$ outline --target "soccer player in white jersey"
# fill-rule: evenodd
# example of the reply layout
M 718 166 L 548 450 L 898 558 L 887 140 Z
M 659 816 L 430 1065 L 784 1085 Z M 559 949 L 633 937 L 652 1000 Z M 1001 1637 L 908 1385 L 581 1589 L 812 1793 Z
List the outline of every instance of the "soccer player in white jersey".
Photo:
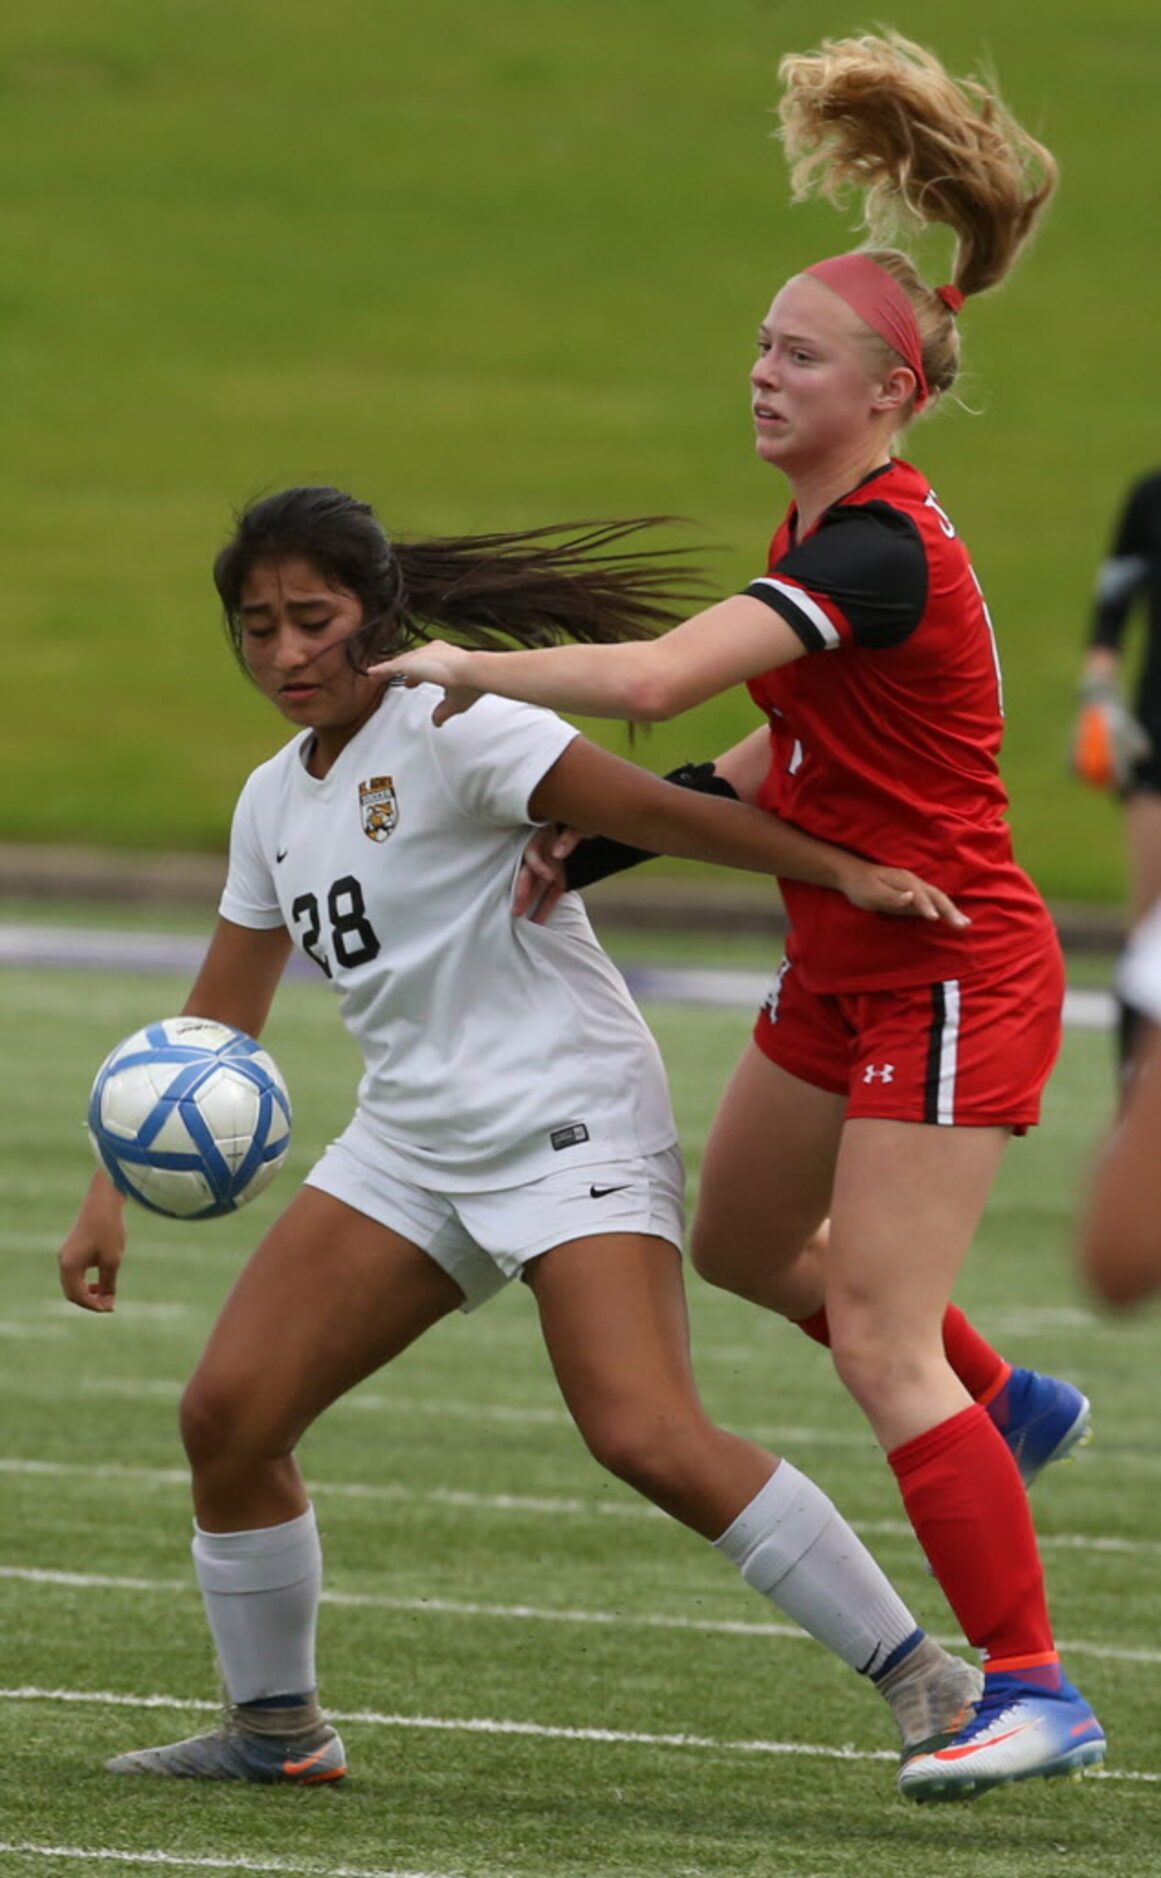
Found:
M 1081 1238 L 1082 1261 L 1090 1282 L 1105 1302 L 1122 1308 L 1138 1304 L 1161 1288 L 1161 1046 L 1161 905 L 1158 901 L 1135 930 L 1119 971 L 1119 1000 L 1136 1014 L 1141 1031 L 1121 1115 L 1098 1160 Z
M 317 1785 L 346 1774 L 344 1746 L 319 1709 L 313 1652 L 322 1560 L 313 1510 L 293 1450 L 325 1407 L 455 1309 L 474 1309 L 516 1275 L 528 1281 L 564 1398 L 594 1456 L 663 1509 L 715 1544 L 750 1584 L 876 1685 L 891 1705 L 906 1746 L 952 1724 L 980 1687 L 979 1673 L 929 1640 L 829 1499 L 794 1467 L 708 1421 L 691 1375 L 681 1265 L 682 1167 L 664 1074 L 654 1042 L 572 895 L 540 926 L 511 918 L 512 892 L 532 826 L 554 820 L 658 849 L 815 881 L 875 910 L 959 921 L 953 905 L 919 879 L 816 842 L 760 810 L 683 791 L 591 745 L 551 712 L 491 699 L 444 731 L 432 728 L 433 689 L 386 688 L 362 668 L 360 636 L 450 627 L 482 644 L 508 621 L 601 638 L 631 637 L 665 615 L 663 566 L 652 556 L 607 553 L 626 531 L 616 526 L 564 543 L 549 534 L 392 545 L 368 506 L 332 489 L 296 489 L 264 499 L 244 514 L 215 565 L 216 583 L 242 667 L 300 733 L 246 782 L 236 812 L 220 918 L 185 1010 L 259 1034 L 293 943 L 330 977 L 365 1064 L 355 1115 L 258 1248 L 227 1301 L 182 1403 L 182 1434 L 193 1471 L 194 1559 L 231 1709 L 223 1728 L 180 1743 L 119 1755 L 113 1772 Z M 125 1239 L 121 1199 L 98 1173 L 60 1255 L 63 1286 L 73 1303 L 111 1311 Z

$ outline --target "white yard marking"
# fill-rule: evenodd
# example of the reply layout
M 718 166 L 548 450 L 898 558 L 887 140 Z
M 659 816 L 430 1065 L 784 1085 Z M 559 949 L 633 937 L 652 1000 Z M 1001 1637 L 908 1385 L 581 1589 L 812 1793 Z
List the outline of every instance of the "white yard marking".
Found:
M 896 1750 L 861 1750 L 848 1746 L 751 1739 L 734 1740 L 680 1733 L 662 1734 L 642 1731 L 534 1723 L 494 1717 L 441 1717 L 387 1713 L 381 1711 L 328 1709 L 328 1718 L 337 1723 L 390 1729 L 479 1734 L 592 1743 L 596 1745 L 622 1745 L 756 1756 L 824 1759 L 841 1762 L 898 1762 Z M 141 1696 L 117 1692 L 25 1687 L 0 1690 L 0 1701 L 82 1704 L 121 1709 L 220 1714 L 220 1704 L 156 1694 Z M 1161 1782 L 1161 1773 L 1106 1770 L 1105 1779 Z
M 194 1317 L 209 1317 L 210 1307 L 203 1308 L 176 1301 L 147 1301 L 130 1298 L 117 1300 L 117 1317 L 126 1319 L 131 1323 L 142 1322 L 151 1324 L 182 1323 Z M 54 1318 L 61 1318 L 73 1322 L 86 1313 L 79 1313 L 75 1305 L 62 1297 L 44 1301 L 39 1310 Z
M 562 1403 L 495 1403 L 414 1396 L 403 1393 L 361 1388 L 331 1404 L 328 1416 L 345 1413 L 380 1413 L 428 1422 L 442 1420 L 509 1427 L 555 1427 L 571 1431 L 575 1425 Z M 747 1423 L 745 1432 L 753 1439 L 768 1441 L 784 1449 L 809 1445 L 878 1453 L 873 1437 L 865 1428 L 848 1430 L 786 1425 L 764 1427 Z M 77 1379 L 69 1385 L 73 1394 L 117 1400 L 177 1400 L 186 1385 L 182 1379 L 140 1379 L 104 1375 Z M 22 1401 L 37 1395 L 56 1398 L 60 1386 L 55 1379 L 0 1379 L 0 1395 L 7 1385 Z
M 807 1634 L 796 1625 L 757 1620 L 700 1618 L 660 1613 L 632 1613 L 519 1604 L 498 1604 L 427 1597 L 406 1597 L 380 1593 L 352 1593 L 323 1589 L 321 1603 L 337 1608 L 392 1610 L 412 1614 L 630 1629 L 660 1630 L 743 1638 L 761 1638 L 800 1642 L 808 1641 Z M 154 1579 L 128 1575 L 83 1573 L 34 1567 L 0 1565 L 0 1582 L 9 1581 L 50 1588 L 117 1590 L 183 1596 L 192 1602 L 198 1595 L 194 1579 Z M 1161 1649 L 1122 1648 L 1095 1641 L 1061 1639 L 1061 1652 L 1154 1667 L 1161 1664 Z M 962 1636 L 948 1635 L 935 1639 L 950 1648 L 967 1648 Z
M 579 1497 L 491 1494 L 451 1488 L 416 1489 L 397 1482 L 376 1483 L 311 1481 L 311 1495 L 398 1504 L 422 1504 L 468 1510 L 538 1516 L 610 1517 L 651 1520 L 665 1519 L 659 1509 L 641 1500 L 585 1499 Z M 120 1481 L 132 1486 L 174 1485 L 188 1488 L 188 1471 L 183 1468 L 151 1468 L 118 1463 L 73 1463 L 17 1457 L 0 1457 L 0 1475 Z M 1040 1549 L 1148 1556 L 1161 1555 L 1161 1540 L 1074 1533 L 1039 1536 Z M 850 1522 L 859 1534 L 875 1538 L 914 1540 L 913 1530 L 907 1521 L 886 1519 Z M 1161 1456 L 1117 1455 L 1117 1464 L 1148 1472 L 1161 1470 Z M 1109 1457 L 1104 1455 L 1107 1479 Z
M 466 1490 L 438 1488 L 420 1491 L 398 1483 L 312 1482 L 312 1494 L 393 1503 L 438 1505 L 463 1509 L 542 1515 L 612 1516 L 638 1518 L 664 1518 L 658 1509 L 643 1503 L 589 1501 L 576 1498 L 477 1493 Z M 82 1478 L 90 1480 L 118 1480 L 128 1484 L 188 1486 L 188 1471 L 181 1468 L 147 1468 L 115 1463 L 68 1463 L 0 1457 L 0 1474 L 53 1478 Z
M 988 1334 L 997 1340 L 1007 1336 L 1082 1331 L 1087 1335 L 1097 1328 L 1120 1337 L 1123 1327 L 1111 1319 L 1101 1319 L 1093 1312 L 1078 1306 L 1042 1306 L 1027 1304 L 982 1309 L 979 1315 L 979 1323 L 986 1326 Z
M 51 1845 L 27 1841 L 0 1841 L 0 1853 L 51 1859 L 55 1861 L 96 1862 L 174 1870 L 193 1870 L 292 1875 L 296 1878 L 451 1878 L 451 1874 L 423 1873 L 390 1869 L 295 1863 L 277 1859 L 254 1859 L 239 1855 L 181 1854 L 156 1850 L 136 1851 L 120 1849 Z

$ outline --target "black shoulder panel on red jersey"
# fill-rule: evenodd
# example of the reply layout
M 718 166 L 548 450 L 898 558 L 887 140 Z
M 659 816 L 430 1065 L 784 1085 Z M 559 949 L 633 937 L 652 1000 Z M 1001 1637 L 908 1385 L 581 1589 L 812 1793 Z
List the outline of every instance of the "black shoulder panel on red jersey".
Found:
M 927 552 L 914 518 L 887 503 L 875 501 L 851 506 L 837 505 L 825 514 L 817 531 L 781 559 L 777 572 L 790 575 L 811 592 L 834 603 L 849 622 L 855 642 L 872 648 L 898 645 L 916 630 L 926 608 L 929 583 Z

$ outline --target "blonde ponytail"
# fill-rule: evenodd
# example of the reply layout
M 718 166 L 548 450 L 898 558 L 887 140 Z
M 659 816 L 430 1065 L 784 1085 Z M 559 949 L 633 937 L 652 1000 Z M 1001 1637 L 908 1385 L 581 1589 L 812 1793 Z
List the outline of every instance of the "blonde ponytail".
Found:
M 942 224 L 954 232 L 956 247 L 950 284 L 966 297 L 998 285 L 1008 275 L 1055 189 L 1059 170 L 1050 152 L 1019 125 L 992 89 L 976 79 L 953 80 L 932 53 L 895 32 L 823 41 L 817 51 L 783 58 L 778 72 L 785 88 L 779 112 L 795 201 L 817 194 L 840 206 L 852 190 L 863 195 L 863 220 L 873 243 L 886 243 L 907 227 Z M 958 369 L 958 339 L 950 306 L 923 282 L 905 253 L 870 249 L 911 297 L 923 339 L 925 372 L 933 393 L 948 389 Z

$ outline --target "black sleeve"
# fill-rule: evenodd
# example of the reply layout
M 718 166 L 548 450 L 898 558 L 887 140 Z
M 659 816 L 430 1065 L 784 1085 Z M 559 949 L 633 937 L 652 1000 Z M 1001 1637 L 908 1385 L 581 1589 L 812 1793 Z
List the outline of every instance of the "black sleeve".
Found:
M 653 853 L 599 834 L 581 841 L 564 863 L 566 883 L 569 890 L 578 890 L 657 856 Z M 727 779 L 717 774 L 712 761 L 698 764 L 687 763 L 666 775 L 665 780 L 696 792 L 738 799 L 736 791 Z
M 812 600 L 815 596 L 833 603 L 849 625 L 855 643 L 879 649 L 900 644 L 917 629 L 926 607 L 928 592 L 927 554 L 919 531 L 911 517 L 881 502 L 829 510 L 817 531 L 787 553 L 766 578 L 754 582 L 745 591 L 782 615 L 810 652 L 833 649 L 842 637 Z M 777 585 L 783 575 L 808 590 L 801 603 Z
M 1161 509 L 1161 477 L 1150 477 L 1134 486 L 1123 509 L 1109 551 L 1098 572 L 1097 586 L 1088 644 L 1119 652 L 1134 601 L 1148 586 L 1151 560 L 1156 554 L 1155 544 L 1161 537 L 1157 519 Z

